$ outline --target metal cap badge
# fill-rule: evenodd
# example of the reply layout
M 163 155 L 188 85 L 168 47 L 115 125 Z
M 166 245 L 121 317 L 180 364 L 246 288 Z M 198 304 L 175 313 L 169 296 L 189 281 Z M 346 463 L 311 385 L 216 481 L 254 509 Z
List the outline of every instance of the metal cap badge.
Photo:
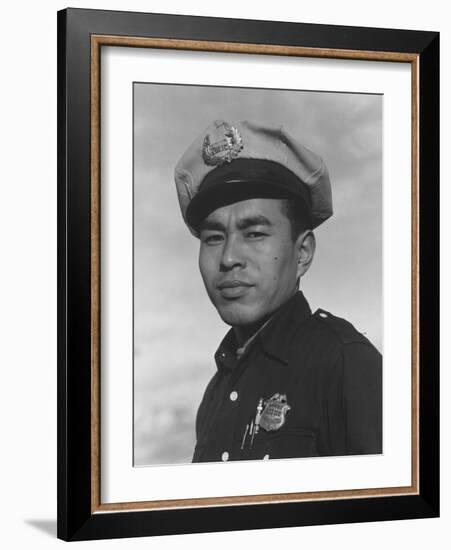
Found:
M 230 163 L 233 159 L 238 157 L 239 153 L 243 148 L 243 143 L 241 135 L 237 128 L 224 121 L 215 121 L 215 133 L 210 133 L 205 136 L 202 149 L 202 156 L 205 163 L 210 166 L 220 166 L 225 163 Z

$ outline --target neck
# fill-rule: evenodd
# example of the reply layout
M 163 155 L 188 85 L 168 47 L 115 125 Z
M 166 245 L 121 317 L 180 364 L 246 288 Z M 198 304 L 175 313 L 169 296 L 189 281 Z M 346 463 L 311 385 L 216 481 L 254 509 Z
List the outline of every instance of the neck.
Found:
M 233 327 L 235 337 L 239 348 L 244 346 L 263 326 L 277 311 L 291 299 L 298 289 L 296 288 L 295 290 L 285 302 L 275 310 L 269 314 L 263 317 L 254 323 L 246 325 Z
M 269 316 L 262 319 L 255 323 L 249 325 L 241 326 L 234 327 L 234 334 L 239 348 L 243 347 L 258 331 L 266 322 L 271 317 Z

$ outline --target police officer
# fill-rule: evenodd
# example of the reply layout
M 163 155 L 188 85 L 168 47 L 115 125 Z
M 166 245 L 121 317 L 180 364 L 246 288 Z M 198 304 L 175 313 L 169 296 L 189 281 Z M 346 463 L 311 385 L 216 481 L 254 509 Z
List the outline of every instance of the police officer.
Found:
M 313 313 L 299 287 L 299 282 L 310 266 L 315 252 L 314 229 L 333 214 L 329 174 L 322 159 L 292 138 L 283 128 L 250 121 L 235 122 L 219 120 L 211 124 L 187 150 L 175 168 L 175 180 L 182 214 L 189 229 L 200 241 L 199 267 L 208 295 L 223 321 L 231 327 L 215 353 L 216 371 L 206 389 L 197 414 L 194 462 L 369 454 L 382 453 L 382 373 L 381 356 L 374 346 L 348 322 L 321 309 Z

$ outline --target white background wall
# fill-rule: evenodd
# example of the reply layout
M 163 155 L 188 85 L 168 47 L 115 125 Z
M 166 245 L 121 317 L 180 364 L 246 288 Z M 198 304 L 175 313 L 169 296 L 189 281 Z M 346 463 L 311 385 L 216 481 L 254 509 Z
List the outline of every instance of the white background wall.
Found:
M 2 6 L 1 84 L 0 89 L 0 233 L 1 253 L 0 286 L 0 419 L 1 439 L 0 472 L 0 539 L 2 548 L 51 548 L 63 544 L 56 537 L 56 11 L 67 6 L 64 2 L 50 0 L 45 3 L 23 2 Z M 445 392 L 450 386 L 449 308 L 451 304 L 449 286 L 444 284 L 442 290 L 442 456 L 442 515 L 441 519 L 195 535 L 82 543 L 84 547 L 98 545 L 120 548 L 151 546 L 156 549 L 224 548 L 253 546 L 263 549 L 289 547 L 375 548 L 402 546 L 417 549 L 446 547 L 445 538 L 451 534 L 450 461 L 450 400 Z M 140 1 L 87 1 L 71 1 L 71 7 L 111 9 L 349 25 L 432 30 L 441 32 L 442 99 L 451 97 L 450 81 L 451 19 L 447 14 L 446 3 L 436 0 L 401 3 L 386 0 L 370 3 L 350 0 L 301 3 L 288 0 L 255 3 L 230 0 L 226 2 L 168 0 Z M 450 195 L 449 182 L 450 114 L 449 101 L 442 100 L 442 281 L 450 280 Z

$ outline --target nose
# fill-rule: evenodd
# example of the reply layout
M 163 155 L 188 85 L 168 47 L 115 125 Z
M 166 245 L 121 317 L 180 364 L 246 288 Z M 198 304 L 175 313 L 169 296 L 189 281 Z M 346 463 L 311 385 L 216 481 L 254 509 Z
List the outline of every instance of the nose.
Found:
M 245 261 L 243 250 L 240 244 L 238 239 L 234 236 L 229 236 L 225 241 L 221 256 L 220 267 L 221 271 L 229 271 L 237 267 L 244 267 L 246 262 Z

